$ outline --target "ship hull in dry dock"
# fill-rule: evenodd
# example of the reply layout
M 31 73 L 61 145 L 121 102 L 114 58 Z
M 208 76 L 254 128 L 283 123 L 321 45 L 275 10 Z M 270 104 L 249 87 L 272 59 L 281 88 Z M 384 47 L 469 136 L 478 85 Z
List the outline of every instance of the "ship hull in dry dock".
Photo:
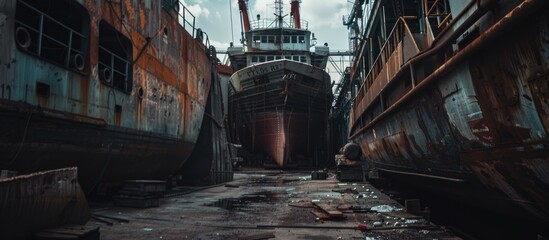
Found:
M 351 139 L 360 144 L 363 151 L 378 169 L 395 174 L 420 177 L 441 181 L 478 183 L 502 197 L 499 201 L 510 202 L 521 207 L 542 221 L 549 221 L 549 194 L 546 190 L 549 186 L 549 148 L 547 104 L 547 87 L 549 68 L 547 33 L 549 29 L 548 6 L 542 1 L 524 1 L 518 4 L 501 0 L 498 10 L 490 9 L 494 14 L 475 27 L 480 27 L 479 34 L 461 41 L 457 50 L 451 55 L 443 56 L 456 38 L 448 37 L 448 45 L 444 46 L 444 36 L 439 39 L 440 48 L 436 46 L 418 55 L 396 72 L 389 72 L 389 84 L 378 85 L 380 78 L 376 77 L 363 96 L 355 100 Z M 483 15 L 476 11 L 470 16 Z
M 78 175 L 82 188 L 88 191 L 97 187 L 99 183 L 114 182 L 130 179 L 163 179 L 181 167 L 193 149 L 194 143 L 175 138 L 128 129 L 124 129 L 106 125 L 101 119 L 97 119 L 37 108 L 27 104 L 2 101 L 0 103 L 0 128 L 2 133 L 0 148 L 0 153 L 3 157 L 3 167 L 25 173 L 59 168 L 69 166 L 77 166 L 79 171 Z
M 268 165 L 274 163 L 281 167 L 310 166 L 317 166 L 321 160 L 314 153 L 326 148 L 327 139 L 326 138 L 328 106 L 330 97 L 329 92 L 329 78 L 324 71 L 306 64 L 284 60 L 278 60 L 243 69 L 235 73 L 232 78 L 233 85 L 240 86 L 230 98 L 233 132 L 248 151 L 255 155 L 264 156 L 263 162 Z M 263 73 L 253 77 L 248 77 L 249 71 L 263 71 L 258 69 L 268 69 Z M 311 74 L 301 71 L 308 68 Z
M 130 179 L 164 179 L 178 170 L 188 158 L 198 137 L 213 73 L 211 58 L 194 25 L 183 27 L 178 21 L 178 10 L 189 12 L 180 2 L 175 6 L 166 2 L 156 4 L 140 1 L 115 3 L 67 0 L 10 0 L 0 5 L 0 16 L 7 16 L 0 25 L 0 123 L 0 168 L 25 173 L 70 166 L 78 166 L 78 177 L 86 193 L 112 182 Z
M 294 112 L 290 110 L 282 110 L 279 112 L 266 112 L 255 115 L 256 136 L 255 138 L 259 148 L 280 166 L 297 166 L 298 164 L 314 166 L 319 164 L 313 162 L 313 157 L 310 153 L 312 148 L 323 144 L 322 137 L 325 127 L 318 121 L 313 121 L 313 119 L 322 119 L 317 115 L 308 117 L 306 113 Z

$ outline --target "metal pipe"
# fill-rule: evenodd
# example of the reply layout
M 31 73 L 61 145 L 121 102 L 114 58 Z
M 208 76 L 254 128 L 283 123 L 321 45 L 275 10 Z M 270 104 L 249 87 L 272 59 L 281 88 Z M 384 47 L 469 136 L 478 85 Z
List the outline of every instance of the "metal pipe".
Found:
M 515 24 L 530 16 L 529 14 L 534 11 L 541 8 L 542 5 L 548 3 L 543 0 L 525 0 L 488 29 L 479 37 L 474 40 L 468 45 L 447 61 L 426 78 L 418 84 L 415 88 L 408 92 L 385 111 L 383 112 L 365 126 L 349 137 L 349 139 L 355 138 L 359 134 L 363 132 L 384 117 L 395 110 L 426 87 L 453 68 L 453 67 L 466 59 L 466 58 L 480 50 L 487 44 L 499 36 L 506 30 L 511 28 Z M 404 65 L 401 70 L 410 66 L 412 61 L 409 61 L 408 64 Z M 419 56 L 414 62 L 422 59 Z
M 300 17 L 299 6 L 300 0 L 292 0 L 291 3 L 291 14 L 293 17 L 294 22 L 294 26 L 296 29 L 300 29 L 301 28 Z
M 241 13 L 242 20 L 243 26 L 244 24 L 244 29 L 242 29 L 246 32 L 249 32 L 251 28 L 250 27 L 250 22 L 247 10 L 247 6 L 244 0 L 240 0 L 238 1 L 239 7 L 239 9 Z

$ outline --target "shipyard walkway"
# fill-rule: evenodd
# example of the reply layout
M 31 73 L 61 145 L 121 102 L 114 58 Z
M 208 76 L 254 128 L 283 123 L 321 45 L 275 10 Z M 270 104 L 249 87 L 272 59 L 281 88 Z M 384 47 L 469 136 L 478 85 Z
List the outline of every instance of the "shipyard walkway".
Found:
M 262 171 L 258 172 L 240 172 L 235 174 L 235 180 L 229 183 L 200 189 L 192 189 L 160 199 L 159 207 L 140 209 L 116 207 L 112 206 L 92 209 L 93 213 L 100 216 L 113 217 L 110 221 L 111 225 L 95 220 L 89 221 L 88 226 L 100 226 L 101 239 L 288 239 L 365 239 L 424 239 L 456 239 L 452 233 L 427 221 L 423 217 L 406 212 L 403 206 L 394 201 L 367 182 L 351 183 L 339 182 L 330 172 L 325 180 L 311 180 L 311 172 L 291 173 L 275 171 Z

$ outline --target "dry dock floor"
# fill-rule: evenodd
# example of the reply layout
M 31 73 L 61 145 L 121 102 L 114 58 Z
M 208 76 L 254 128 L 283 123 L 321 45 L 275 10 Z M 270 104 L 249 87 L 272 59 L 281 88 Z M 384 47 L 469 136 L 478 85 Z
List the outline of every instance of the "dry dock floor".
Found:
M 110 219 L 112 226 L 96 220 L 90 221 L 87 225 L 100 226 L 101 240 L 116 239 L 295 239 L 459 239 L 450 231 L 435 225 L 421 217 L 406 213 L 401 205 L 366 182 L 354 183 L 340 183 L 332 174 L 328 174 L 328 180 L 311 180 L 311 174 L 304 172 L 259 171 L 261 172 L 235 172 L 234 181 L 224 184 L 206 188 L 194 189 L 174 196 L 161 198 L 159 207 L 142 209 L 116 207 L 112 206 L 92 209 L 95 214 L 129 220 L 129 223 Z M 363 231 L 358 230 L 360 223 Z

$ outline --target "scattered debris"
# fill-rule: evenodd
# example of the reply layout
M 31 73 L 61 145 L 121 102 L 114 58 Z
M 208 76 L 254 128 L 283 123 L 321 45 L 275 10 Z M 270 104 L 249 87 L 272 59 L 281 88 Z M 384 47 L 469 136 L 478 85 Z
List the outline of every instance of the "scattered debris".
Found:
M 380 205 L 376 206 L 369 208 L 373 211 L 381 213 L 391 212 L 394 211 L 395 207 L 393 207 L 389 205 Z
M 313 171 L 311 174 L 311 180 L 325 180 L 327 179 L 327 175 L 328 175 L 325 171 L 321 170 L 319 171 Z

